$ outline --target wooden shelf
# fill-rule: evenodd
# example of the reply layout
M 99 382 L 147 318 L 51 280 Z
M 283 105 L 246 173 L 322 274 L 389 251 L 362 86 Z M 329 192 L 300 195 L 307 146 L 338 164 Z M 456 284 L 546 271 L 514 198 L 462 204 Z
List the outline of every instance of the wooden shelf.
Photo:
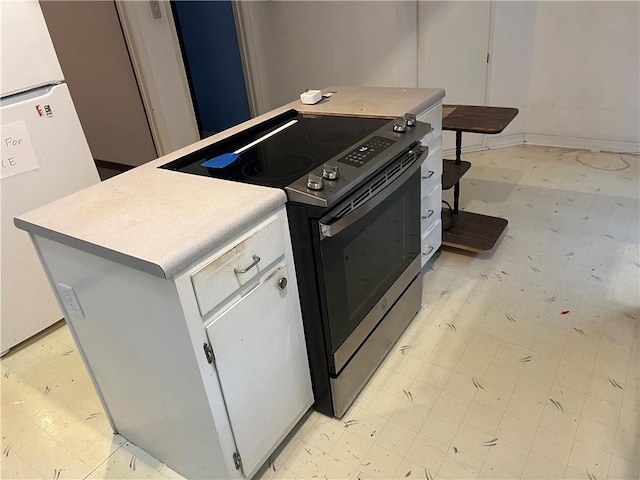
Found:
M 496 134 L 502 132 L 509 124 L 518 113 L 518 108 L 470 105 L 443 105 L 443 112 L 447 114 L 443 117 L 442 128 L 444 130 L 479 133 L 484 134 Z
M 453 215 L 453 226 L 448 230 L 443 230 L 442 243 L 443 245 L 473 252 L 482 253 L 490 252 L 492 250 L 505 229 L 508 223 L 506 219 L 495 217 L 464 211 L 459 211 L 459 213 Z M 452 215 L 450 211 L 446 209 L 442 211 L 443 225 L 450 225 L 450 221 L 449 216 Z
M 442 186 L 442 190 L 447 190 L 453 187 L 459 180 L 471 167 L 471 163 L 467 161 L 462 161 L 457 165 L 454 160 L 443 159 L 443 163 Z
M 494 247 L 508 224 L 506 219 L 494 217 L 463 211 L 458 211 L 459 197 L 459 188 L 454 189 L 454 215 L 448 210 L 443 210 L 442 226 L 451 225 L 451 215 L 453 215 L 453 224 L 449 230 L 443 230 L 442 243 L 443 245 L 473 252 L 490 252 Z M 443 117 L 442 130 L 456 131 L 456 158 L 461 159 L 462 139 L 462 132 L 469 132 L 487 134 L 501 133 L 518 113 L 518 109 L 501 107 L 464 105 L 443 105 Z M 453 160 L 443 160 L 442 190 L 447 190 L 458 184 L 459 180 L 471 166 L 470 162 L 462 161 L 458 164 Z

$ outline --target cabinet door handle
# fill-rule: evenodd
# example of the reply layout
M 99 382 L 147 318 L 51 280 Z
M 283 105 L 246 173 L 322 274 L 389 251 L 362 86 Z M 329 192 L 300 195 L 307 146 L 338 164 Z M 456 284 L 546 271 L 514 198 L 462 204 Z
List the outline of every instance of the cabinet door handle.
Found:
M 423 219 L 427 219 L 431 217 L 434 213 L 434 210 L 429 209 L 428 211 L 427 209 L 427 214 L 422 216 Z
M 429 248 L 427 252 L 423 252 L 424 257 L 425 256 L 427 256 L 433 251 L 434 247 L 433 246 L 429 246 Z
M 432 177 L 434 175 L 435 171 L 428 171 L 427 175 L 426 176 L 422 176 L 422 179 L 428 179 Z
M 244 269 L 240 270 L 241 269 L 234 268 L 234 272 L 237 274 L 241 274 L 246 273 L 252 268 L 258 264 L 261 260 L 260 256 L 254 255 L 253 254 L 253 259 L 254 261 L 248 266 Z

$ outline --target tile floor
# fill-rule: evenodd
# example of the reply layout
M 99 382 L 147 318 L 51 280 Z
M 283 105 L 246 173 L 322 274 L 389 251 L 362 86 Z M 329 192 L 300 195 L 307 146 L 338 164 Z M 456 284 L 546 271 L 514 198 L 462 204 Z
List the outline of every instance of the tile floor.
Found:
M 542 147 L 524 146 L 468 154 L 474 165 L 462 181 L 462 208 L 502 216 L 510 220 L 508 231 L 493 254 L 475 255 L 444 249 L 425 276 L 424 301 L 428 306 L 421 311 L 344 418 L 336 421 L 310 411 L 258 474 L 257 478 L 378 478 L 465 479 L 469 478 L 540 479 L 638 479 L 638 409 L 639 373 L 638 341 L 640 252 L 639 247 L 639 157 Z M 113 435 L 65 325 L 60 325 L 9 353 L 1 361 L 2 374 L 2 478 L 181 478 L 178 474 L 118 435 Z

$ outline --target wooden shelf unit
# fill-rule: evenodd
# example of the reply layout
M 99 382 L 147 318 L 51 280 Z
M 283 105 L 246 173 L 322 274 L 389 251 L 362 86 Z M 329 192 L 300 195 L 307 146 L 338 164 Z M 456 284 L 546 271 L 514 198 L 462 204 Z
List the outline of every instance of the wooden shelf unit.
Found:
M 451 211 L 443 210 L 442 214 L 443 224 L 442 244 L 448 246 L 478 253 L 491 251 L 508 225 L 508 220 L 500 218 L 459 210 L 460 180 L 471 166 L 470 162 L 461 160 L 462 138 L 462 132 L 468 132 L 486 134 L 496 134 L 502 132 L 518 113 L 518 109 L 501 107 L 458 105 L 443 105 L 443 110 L 446 114 L 443 118 L 442 129 L 456 132 L 456 160 L 443 160 L 442 190 L 454 188 L 454 204 Z M 454 216 L 450 221 L 445 220 L 447 215 Z

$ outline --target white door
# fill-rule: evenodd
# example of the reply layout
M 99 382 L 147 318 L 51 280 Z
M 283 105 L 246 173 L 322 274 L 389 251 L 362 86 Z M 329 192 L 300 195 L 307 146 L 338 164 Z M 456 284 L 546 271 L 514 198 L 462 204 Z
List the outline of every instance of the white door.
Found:
M 0 1 L 1 37 L 2 50 L 1 61 L 1 96 L 13 94 L 33 88 L 62 81 L 63 76 L 39 3 L 35 0 L 27 1 Z
M 491 11 L 490 2 L 418 2 L 419 14 L 419 48 L 418 55 L 419 87 L 439 87 L 447 90 L 443 103 L 450 104 L 485 105 L 490 31 Z M 484 141 L 484 135 L 463 133 L 463 147 L 481 147 Z M 455 132 L 443 132 L 443 150 L 451 150 L 455 148 Z M 447 158 L 453 158 L 450 154 Z
M 207 334 L 214 352 L 216 368 L 237 448 L 241 456 L 244 474 L 249 478 L 264 461 L 266 457 L 313 402 L 305 343 L 301 320 L 295 309 L 295 290 L 288 287 L 281 288 L 281 280 L 296 281 L 289 277 L 287 265 L 282 265 L 262 283 L 210 324 L 207 328 Z
M 99 178 L 66 84 L 60 84 L 3 99 L 1 103 L 2 133 L 2 172 L 0 182 L 1 233 L 1 350 L 3 352 L 61 319 L 61 313 L 27 233 L 16 228 L 13 223 L 14 217 L 98 182 Z

